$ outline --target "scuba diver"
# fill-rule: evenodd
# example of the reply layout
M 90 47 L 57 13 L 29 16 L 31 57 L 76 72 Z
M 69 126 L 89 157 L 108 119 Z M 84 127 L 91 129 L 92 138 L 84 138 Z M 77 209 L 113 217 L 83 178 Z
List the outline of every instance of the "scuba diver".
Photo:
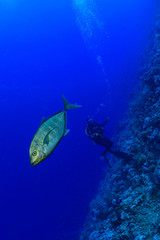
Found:
M 94 121 L 90 118 L 88 118 L 87 121 L 87 125 L 85 129 L 85 132 L 88 137 L 95 143 L 104 147 L 105 147 L 105 149 L 102 153 L 102 155 L 106 161 L 109 167 L 111 167 L 111 166 L 107 158 L 106 157 L 106 153 L 108 152 L 115 155 L 117 157 L 124 158 L 122 159 L 127 159 L 131 156 L 121 151 L 116 151 L 112 149 L 113 143 L 111 140 L 104 136 L 104 131 L 103 127 L 108 123 L 109 119 L 108 117 L 107 119 L 104 123 L 100 124 Z

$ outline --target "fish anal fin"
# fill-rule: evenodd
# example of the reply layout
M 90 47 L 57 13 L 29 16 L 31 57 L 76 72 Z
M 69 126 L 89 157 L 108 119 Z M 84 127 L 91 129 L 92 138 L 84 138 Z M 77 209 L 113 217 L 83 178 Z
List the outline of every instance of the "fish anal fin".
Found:
M 65 137 L 70 131 L 70 129 L 66 129 L 64 135 Z

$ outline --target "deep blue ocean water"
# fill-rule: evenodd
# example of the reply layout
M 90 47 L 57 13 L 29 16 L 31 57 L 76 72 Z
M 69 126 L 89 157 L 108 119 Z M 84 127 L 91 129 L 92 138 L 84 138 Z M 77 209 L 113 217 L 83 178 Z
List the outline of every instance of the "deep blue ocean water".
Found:
M 93 144 L 86 136 L 84 131 L 86 118 L 90 116 L 101 123 L 109 116 L 110 120 L 106 128 L 112 138 L 119 122 L 123 117 L 128 105 L 128 95 L 134 88 L 137 82 L 136 75 L 141 63 L 143 54 L 147 45 L 154 24 L 157 4 L 152 0 L 136 0 L 132 1 L 122 0 L 99 0 L 68 1 L 64 0 L 54 1 L 40 1 L 0 0 L 0 103 L 1 121 L 0 128 L 1 136 L 0 187 L 0 239 L 6 240 L 10 239 L 66 240 L 77 240 L 85 220 L 89 207 L 89 203 L 95 194 L 106 164 L 100 157 L 102 148 Z M 82 104 L 83 108 L 74 110 L 69 110 L 67 114 L 68 120 L 67 125 L 71 131 L 62 141 L 50 157 L 34 168 L 29 164 L 29 147 L 33 136 L 40 124 L 43 117 L 48 118 L 56 112 L 63 109 L 62 94 L 72 103 Z

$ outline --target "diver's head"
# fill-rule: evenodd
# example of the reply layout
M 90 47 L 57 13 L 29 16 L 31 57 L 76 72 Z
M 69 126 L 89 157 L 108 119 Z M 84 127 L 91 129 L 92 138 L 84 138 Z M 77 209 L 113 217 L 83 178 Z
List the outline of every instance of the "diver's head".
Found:
M 95 126 L 95 120 L 94 122 L 91 118 L 87 118 L 87 124 L 91 127 Z
M 41 162 L 45 159 L 45 157 L 42 153 L 42 151 L 41 151 L 37 148 L 35 148 L 31 147 L 29 153 L 30 160 L 30 164 L 33 166 L 35 166 Z
M 87 124 L 91 124 L 93 121 L 91 118 L 87 118 Z

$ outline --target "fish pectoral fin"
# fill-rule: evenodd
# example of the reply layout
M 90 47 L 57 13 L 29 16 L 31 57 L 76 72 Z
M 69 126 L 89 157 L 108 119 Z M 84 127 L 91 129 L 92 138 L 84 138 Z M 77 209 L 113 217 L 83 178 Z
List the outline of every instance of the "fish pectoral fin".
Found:
M 41 125 L 47 120 L 43 117 L 41 123 Z
M 70 129 L 66 129 L 64 135 L 65 137 L 70 131 Z
M 50 133 L 56 128 L 54 128 L 50 130 L 47 134 L 44 139 L 43 144 L 47 144 L 48 146 L 49 142 L 49 137 Z
M 44 139 L 43 144 L 44 144 L 48 145 L 49 143 L 49 135 L 47 135 Z

